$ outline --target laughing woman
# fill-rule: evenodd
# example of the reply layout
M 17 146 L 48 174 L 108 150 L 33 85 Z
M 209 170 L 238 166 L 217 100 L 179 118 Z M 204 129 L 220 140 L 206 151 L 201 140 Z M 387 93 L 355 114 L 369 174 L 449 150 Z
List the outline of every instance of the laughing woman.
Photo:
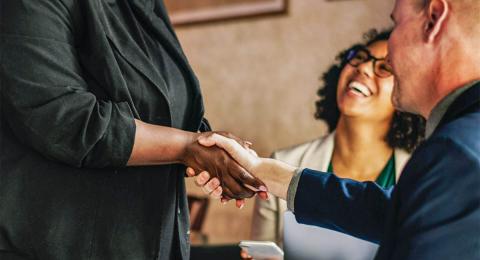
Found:
M 385 188 L 394 185 L 409 157 L 409 153 L 417 146 L 423 136 L 424 120 L 418 116 L 396 111 L 391 102 L 391 97 L 394 80 L 388 65 L 386 64 L 388 32 L 377 33 L 373 30 L 365 34 L 366 44 L 357 45 L 341 53 L 338 57 L 339 63 L 332 66 L 323 78 L 324 85 L 318 92 L 321 99 L 316 104 L 317 111 L 315 117 L 326 121 L 330 131 L 328 135 L 292 148 L 277 151 L 273 154 L 273 158 L 304 168 L 310 168 L 328 172 L 335 172 L 337 176 L 361 181 L 373 181 Z M 276 198 L 268 200 L 256 199 L 252 229 L 252 240 L 271 240 L 283 244 L 287 255 L 294 259 L 372 259 L 376 251 L 376 245 L 341 233 L 317 227 L 298 224 L 291 212 L 286 212 L 286 201 Z
M 308 168 L 326 172 L 334 172 L 338 177 L 364 181 L 375 181 L 380 187 L 389 188 L 395 184 L 409 156 L 422 139 L 424 130 L 424 120 L 420 117 L 395 110 L 391 102 L 394 79 L 386 61 L 389 32 L 378 33 L 374 29 L 365 35 L 366 43 L 353 46 L 338 56 L 338 63 L 333 65 L 323 77 L 324 85 L 319 91 L 320 100 L 316 104 L 317 110 L 315 118 L 327 121 L 330 133 L 324 137 L 287 149 L 277 151 L 273 154 L 273 158 L 301 168 Z M 283 245 L 288 259 L 372 259 L 376 251 L 377 245 L 341 233 L 318 227 L 302 225 L 297 223 L 292 213 L 287 210 L 286 201 L 276 198 L 268 200 L 257 199 L 254 212 L 252 230 L 252 239 L 274 241 Z

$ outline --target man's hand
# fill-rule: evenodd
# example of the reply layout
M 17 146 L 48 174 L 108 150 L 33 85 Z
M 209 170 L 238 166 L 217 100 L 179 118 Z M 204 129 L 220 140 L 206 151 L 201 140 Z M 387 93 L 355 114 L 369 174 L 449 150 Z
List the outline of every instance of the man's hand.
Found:
M 248 166 L 252 169 L 256 168 L 251 166 L 253 165 L 260 164 L 260 159 L 253 150 L 249 149 L 250 145 L 245 145 L 244 143 L 228 138 L 223 133 L 210 133 L 210 134 L 199 137 L 198 140 L 202 145 L 209 147 L 220 147 L 228 152 L 233 157 L 244 163 L 248 161 L 248 162 L 252 163 Z M 202 187 L 203 191 L 215 198 L 219 198 L 218 194 L 222 194 L 223 190 L 218 179 L 207 171 L 198 174 L 195 181 L 198 186 Z M 268 199 L 268 195 L 265 189 L 259 189 L 257 194 L 263 199 Z M 240 208 L 244 207 L 245 201 L 242 199 L 236 199 L 236 206 Z M 188 167 L 187 171 L 187 175 L 191 177 L 195 176 L 197 171 Z M 223 203 L 224 203 L 232 198 L 224 193 L 221 197 Z
M 262 165 L 262 158 L 260 158 L 254 154 L 237 142 L 222 135 L 215 133 L 211 133 L 211 134 L 198 137 L 198 142 L 202 145 L 208 147 L 212 147 L 216 146 L 221 148 L 226 151 L 226 152 L 249 172 L 255 174 L 259 172 Z
M 199 144 L 199 140 L 204 139 L 208 140 L 210 136 L 221 136 L 226 139 L 230 140 L 235 143 L 240 147 L 249 146 L 248 142 L 244 142 L 230 134 L 224 133 L 215 133 L 209 132 L 195 135 L 193 139 L 185 149 L 182 162 L 186 165 L 192 168 L 196 172 L 207 171 L 211 177 L 215 178 L 218 185 L 222 187 L 222 194 L 227 198 L 240 199 L 252 197 L 258 191 L 266 191 L 266 186 L 262 181 L 252 175 L 235 161 L 225 150 L 217 146 L 207 146 Z
M 265 158 L 261 158 L 253 154 L 247 149 L 243 148 L 240 144 L 226 137 L 216 134 L 212 134 L 205 137 L 201 137 L 197 140 L 203 145 L 209 147 L 217 146 L 223 149 L 248 171 L 264 181 L 267 185 L 271 193 L 279 198 L 286 199 L 289 184 L 294 174 L 297 170 L 297 168 L 277 160 Z M 216 185 L 212 184 L 212 188 Z
M 217 177 L 223 188 L 223 195 L 227 198 L 244 198 L 253 196 L 255 191 L 262 190 L 267 190 L 263 182 L 253 176 L 236 162 L 226 151 L 218 147 L 208 147 L 200 145 L 198 141 L 199 138 L 207 138 L 213 135 L 213 132 L 207 133 L 194 133 L 173 128 L 146 123 L 139 120 L 135 119 L 136 130 L 134 143 L 130 157 L 127 164 L 128 166 L 151 165 L 157 165 L 178 163 L 182 163 L 195 169 L 196 172 L 209 171 L 212 176 Z M 236 143 L 241 147 L 248 147 L 251 143 L 243 141 L 236 137 L 226 132 L 219 132 L 215 135 L 221 136 Z

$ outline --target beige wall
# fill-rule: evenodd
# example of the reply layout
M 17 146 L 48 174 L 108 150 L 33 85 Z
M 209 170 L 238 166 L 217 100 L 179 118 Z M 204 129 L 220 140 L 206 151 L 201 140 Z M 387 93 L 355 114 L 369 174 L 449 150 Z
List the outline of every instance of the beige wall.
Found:
M 316 92 L 319 85 L 319 75 L 328 68 L 338 51 L 360 40 L 364 32 L 373 27 L 381 29 L 390 26 L 389 16 L 394 0 L 341 0 L 337 1 L 315 0 L 290 0 L 289 13 L 285 15 L 236 20 L 176 28 L 180 40 L 192 66 L 201 83 L 206 107 L 206 116 L 216 130 L 227 130 L 254 143 L 254 148 L 263 156 L 268 156 L 273 150 L 310 140 L 326 133 L 326 125 L 313 119 Z M 223 206 L 216 202 L 212 203 L 204 229 L 212 243 L 221 243 L 236 242 L 249 236 L 252 200 L 247 207 L 239 211 L 230 205 Z M 200 192 L 188 179 L 188 188 L 191 193 Z

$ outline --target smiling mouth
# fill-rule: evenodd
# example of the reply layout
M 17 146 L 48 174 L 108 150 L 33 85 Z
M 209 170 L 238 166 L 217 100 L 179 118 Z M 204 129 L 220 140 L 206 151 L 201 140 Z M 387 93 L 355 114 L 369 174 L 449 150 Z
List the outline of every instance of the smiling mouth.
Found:
M 349 82 L 348 89 L 353 91 L 365 97 L 369 97 L 373 94 L 368 87 L 361 83 L 356 81 Z

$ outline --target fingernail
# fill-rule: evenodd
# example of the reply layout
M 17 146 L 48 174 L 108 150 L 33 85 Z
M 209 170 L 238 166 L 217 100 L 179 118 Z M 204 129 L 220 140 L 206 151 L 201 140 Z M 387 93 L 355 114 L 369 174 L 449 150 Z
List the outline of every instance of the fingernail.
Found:
M 260 186 L 259 189 L 261 191 L 267 192 L 269 190 L 264 186 Z
M 239 207 L 239 209 L 243 209 L 244 208 L 244 204 L 241 204 Z

